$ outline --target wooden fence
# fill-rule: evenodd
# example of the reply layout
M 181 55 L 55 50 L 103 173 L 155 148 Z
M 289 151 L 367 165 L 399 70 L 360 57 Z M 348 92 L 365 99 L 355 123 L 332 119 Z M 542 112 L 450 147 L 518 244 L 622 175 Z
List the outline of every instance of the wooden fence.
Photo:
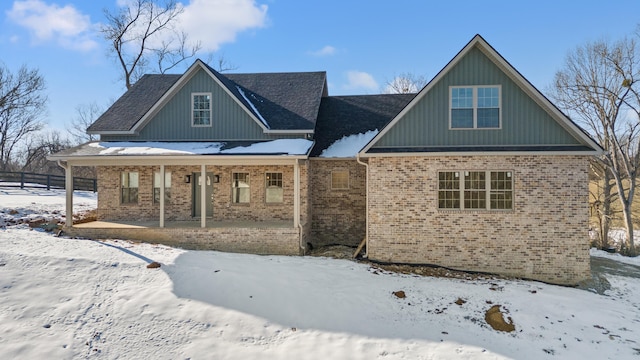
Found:
M 65 176 L 58 175 L 42 174 L 23 172 L 4 172 L 0 171 L 0 186 L 7 187 L 34 188 L 46 188 L 48 191 L 52 188 L 65 188 Z M 74 177 L 73 182 L 73 186 L 74 190 L 92 191 L 97 192 L 97 183 L 96 179 L 88 178 Z

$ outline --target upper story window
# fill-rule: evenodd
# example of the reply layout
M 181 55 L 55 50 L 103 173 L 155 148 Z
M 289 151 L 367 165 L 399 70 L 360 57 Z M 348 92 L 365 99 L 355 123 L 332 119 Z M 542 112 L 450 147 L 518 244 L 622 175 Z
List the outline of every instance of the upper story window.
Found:
M 207 126 L 211 126 L 211 93 L 192 93 L 192 126 L 196 127 Z
M 501 125 L 501 87 L 499 86 L 458 86 L 450 88 L 450 129 L 499 129 Z

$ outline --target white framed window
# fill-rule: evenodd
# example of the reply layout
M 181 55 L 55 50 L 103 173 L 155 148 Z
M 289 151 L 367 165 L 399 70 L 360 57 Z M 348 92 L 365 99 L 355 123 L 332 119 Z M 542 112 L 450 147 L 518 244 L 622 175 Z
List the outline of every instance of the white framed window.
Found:
M 192 93 L 191 119 L 193 127 L 207 127 L 212 125 L 211 117 L 211 112 L 212 107 L 211 100 L 211 93 Z
M 250 203 L 250 182 L 249 173 L 232 173 L 232 202 L 237 204 L 242 203 Z
M 490 86 L 454 86 L 450 87 L 449 120 L 449 129 L 497 129 L 501 128 L 501 85 L 492 85 Z
M 442 171 L 438 173 L 438 209 L 449 209 L 472 210 L 476 209 L 493 210 L 509 210 L 513 209 L 513 171 Z
M 121 204 L 138 204 L 138 197 L 139 177 L 138 172 L 121 172 Z
M 331 173 L 331 190 L 342 190 L 349 189 L 349 170 L 333 170 Z
M 159 203 L 160 201 L 161 174 L 159 171 L 154 172 L 153 189 L 153 203 Z M 166 171 L 165 174 L 165 203 L 170 203 L 171 197 L 171 172 Z
M 268 203 L 279 203 L 283 202 L 283 182 L 282 173 L 276 172 L 270 172 L 265 174 L 265 201 Z

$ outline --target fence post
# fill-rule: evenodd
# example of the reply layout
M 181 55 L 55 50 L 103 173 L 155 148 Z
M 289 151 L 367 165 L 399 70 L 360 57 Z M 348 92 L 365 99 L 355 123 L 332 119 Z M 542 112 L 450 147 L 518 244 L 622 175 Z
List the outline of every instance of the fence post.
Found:
M 50 190 L 50 178 L 51 178 L 50 174 L 47 174 L 47 190 Z
M 97 192 L 97 179 L 93 179 L 93 191 L 94 193 Z
M 20 188 L 23 189 L 24 189 L 24 180 L 25 176 L 24 172 L 21 172 L 21 184 Z

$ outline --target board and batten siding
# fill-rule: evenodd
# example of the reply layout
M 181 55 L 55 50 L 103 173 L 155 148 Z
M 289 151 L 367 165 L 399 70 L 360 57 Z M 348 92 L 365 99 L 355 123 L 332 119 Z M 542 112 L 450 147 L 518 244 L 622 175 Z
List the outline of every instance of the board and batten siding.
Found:
M 542 108 L 479 49 L 475 46 L 414 106 L 378 141 L 374 147 L 418 147 L 441 146 L 493 146 L 516 145 L 577 145 L 581 143 L 560 125 Z M 449 86 L 501 85 L 501 129 L 493 129 L 449 130 Z
M 103 136 L 101 140 L 114 141 L 121 140 L 150 141 L 197 141 L 220 140 L 269 140 L 275 138 L 264 133 L 263 129 L 250 116 L 209 74 L 200 68 L 177 92 L 139 132 L 138 136 Z M 212 127 L 192 127 L 191 110 L 192 93 L 208 93 L 211 92 L 212 110 L 211 119 Z

